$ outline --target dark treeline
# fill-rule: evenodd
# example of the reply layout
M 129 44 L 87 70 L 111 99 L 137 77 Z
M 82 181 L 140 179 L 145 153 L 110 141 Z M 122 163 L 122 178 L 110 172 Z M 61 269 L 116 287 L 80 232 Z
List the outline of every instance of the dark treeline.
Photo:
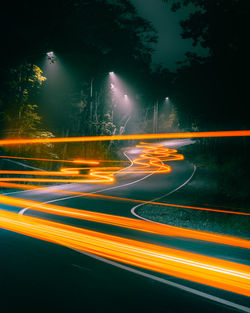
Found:
M 105 94 L 106 85 L 103 77 L 111 71 L 119 72 L 124 77 L 133 77 L 133 88 L 150 103 L 153 99 L 150 93 L 145 94 L 142 90 L 146 90 L 151 81 L 149 77 L 151 73 L 151 56 L 153 45 L 157 39 L 156 33 L 150 23 L 138 16 L 135 9 L 129 1 L 73 0 L 69 1 L 46 1 L 42 3 L 37 3 L 33 1 L 9 1 L 0 13 L 1 35 L 0 95 L 0 125 L 1 137 L 81 136 L 86 135 L 110 135 L 124 131 L 125 119 L 121 125 L 116 125 L 111 115 L 111 107 L 105 108 L 105 102 L 110 101 Z M 52 73 L 41 72 L 42 64 L 48 61 L 55 72 L 61 64 L 68 72 L 62 73 L 53 80 Z M 45 54 L 50 51 L 54 51 L 56 57 L 50 57 Z M 67 147 L 61 152 L 65 155 Z
M 192 12 L 186 20 L 181 21 L 183 38 L 193 39 L 193 46 L 200 46 L 207 49 L 208 53 L 206 57 L 202 57 L 196 54 L 188 52 L 185 61 L 179 63 L 171 91 L 171 97 L 176 107 L 181 127 L 186 130 L 195 131 L 249 129 L 249 98 L 247 73 L 250 69 L 249 49 L 247 44 L 248 32 L 250 25 L 248 14 L 250 7 L 249 1 L 241 0 L 211 0 L 207 1 L 199 0 L 162 0 L 172 5 L 172 11 L 187 8 Z M 204 138 L 196 141 L 195 145 L 184 148 L 183 152 L 188 160 L 198 165 L 197 178 L 204 184 L 202 189 L 193 192 L 193 199 L 200 202 L 207 193 L 208 203 L 233 207 L 241 207 L 248 208 L 249 198 L 249 177 L 250 169 L 249 164 L 250 140 L 245 137 L 232 139 L 218 138 Z
M 200 57 L 196 54 L 192 53 L 187 53 L 187 58 L 185 62 L 180 63 L 174 86 L 173 95 L 176 105 L 179 109 L 180 115 L 184 114 L 183 120 L 184 122 L 183 126 L 190 128 L 190 123 L 196 126 L 199 130 L 238 129 L 249 129 L 249 118 L 247 113 L 249 105 L 248 84 L 247 74 L 249 73 L 249 50 L 247 41 L 250 24 L 248 14 L 250 7 L 249 1 L 241 0 L 211 0 L 207 1 L 199 0 L 165 0 L 165 2 L 171 3 L 173 11 L 187 7 L 191 8 L 192 12 L 186 20 L 181 21 L 182 31 L 182 37 L 192 39 L 194 46 L 200 45 L 208 50 L 208 57 Z
M 185 61 L 180 63 L 173 86 L 172 97 L 177 109 L 182 128 L 196 131 L 249 129 L 249 98 L 247 73 L 249 73 L 250 67 L 249 50 L 247 41 L 250 22 L 248 15 L 250 7 L 250 2 L 243 0 L 211 0 L 207 1 L 199 0 L 165 0 L 165 2 L 171 3 L 173 11 L 188 7 L 192 12 L 187 19 L 181 22 L 183 38 L 192 39 L 194 46 L 200 45 L 208 50 L 208 55 L 204 57 L 188 52 Z M 198 177 L 202 177 L 204 171 L 212 176 L 217 189 L 213 191 L 208 179 L 204 176 L 205 188 L 208 193 L 212 203 L 214 203 L 236 207 L 248 207 L 249 199 L 249 177 L 250 169 L 249 164 L 250 140 L 244 137 L 233 139 L 201 139 L 185 151 L 186 157 L 198 166 Z
M 109 71 L 114 71 L 130 82 L 140 109 L 139 118 L 133 120 L 135 127 L 131 129 L 136 132 L 169 131 L 176 131 L 177 128 L 186 131 L 245 129 L 249 128 L 247 109 L 248 105 L 248 80 L 244 77 L 249 68 L 249 55 L 246 41 L 248 36 L 249 22 L 247 15 L 249 8 L 249 2 L 242 0 L 227 1 L 223 0 L 216 1 L 188 0 L 179 1 L 169 0 L 174 11 L 182 7 L 188 6 L 192 8 L 190 16 L 181 22 L 183 38 L 192 38 L 194 44 L 208 49 L 208 56 L 204 57 L 188 52 L 185 60 L 179 63 L 175 73 L 161 66 L 152 67 L 152 53 L 158 36 L 150 23 L 138 15 L 133 5 L 127 0 L 70 0 L 68 1 L 44 1 L 40 3 L 32 1 L 9 1 L 0 12 L 1 34 L 0 95 L 0 125 L 1 137 L 70 136 L 113 134 L 124 133 L 131 116 L 125 116 L 119 121 L 114 120 L 111 108 L 106 104 L 112 101 L 106 95 L 104 77 Z M 45 60 L 54 68 L 62 63 L 67 70 L 58 81 L 58 87 L 67 74 L 69 82 L 66 88 L 50 89 L 52 84 L 56 85 L 47 72 L 40 72 Z M 156 101 L 161 102 L 167 95 L 170 99 L 175 110 L 158 116 L 158 126 L 152 125 L 155 121 L 154 110 Z M 49 51 L 55 51 L 55 56 L 49 57 L 45 54 Z

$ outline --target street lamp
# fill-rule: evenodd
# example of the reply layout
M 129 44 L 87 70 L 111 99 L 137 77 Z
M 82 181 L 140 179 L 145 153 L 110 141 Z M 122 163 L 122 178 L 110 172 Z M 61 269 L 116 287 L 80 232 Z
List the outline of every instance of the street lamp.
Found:
M 89 111 L 90 123 L 90 127 L 91 129 L 92 125 L 94 118 L 95 118 L 97 124 L 97 104 L 96 100 L 94 101 L 93 93 L 94 87 L 95 77 L 92 77 L 90 80 L 90 101 L 89 106 L 90 104 Z M 112 82 L 109 87 L 113 90 L 115 87 L 115 86 Z M 114 75 L 114 72 L 109 72 L 109 75 L 112 76 Z M 53 53 L 52 51 L 51 53 Z M 94 106 L 95 104 L 95 108 Z
M 119 120 L 121 116 L 123 116 L 122 121 L 124 121 L 124 119 L 128 114 L 131 115 L 132 104 L 132 100 L 130 96 L 130 92 L 128 88 L 122 79 L 115 73 L 111 71 L 110 73 L 109 71 L 109 90 L 111 99 L 110 104 L 111 108 L 111 118 L 112 122 Z M 126 128 L 127 122 L 123 125 L 125 125 Z M 128 121 L 130 119 L 130 115 L 129 117 Z
M 47 51 L 47 55 L 50 57 L 53 57 L 54 56 L 54 52 L 52 51 L 48 52 Z
M 90 82 L 90 120 L 92 123 L 92 119 L 93 103 L 93 86 L 94 78 L 92 78 Z
M 49 59 L 51 63 L 53 63 L 57 60 L 56 59 L 55 55 L 53 51 L 48 52 L 46 53 L 48 57 L 48 59 Z

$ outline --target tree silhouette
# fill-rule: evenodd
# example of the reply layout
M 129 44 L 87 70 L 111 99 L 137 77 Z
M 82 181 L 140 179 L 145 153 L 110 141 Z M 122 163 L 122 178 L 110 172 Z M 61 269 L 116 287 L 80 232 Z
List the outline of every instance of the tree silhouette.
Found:
M 151 59 L 152 45 L 156 40 L 156 35 L 154 30 L 150 23 L 138 16 L 134 6 L 127 0 L 107 1 L 109 0 L 87 0 L 51 1 L 45 0 L 42 4 L 38 4 L 33 1 L 29 0 L 21 4 L 18 0 L 13 7 L 13 3 L 6 3 L 5 9 L 0 12 L 0 22 L 7 31 L 3 33 L 2 42 L 2 49 L 1 53 L 5 59 L 8 56 L 7 62 L 16 62 L 28 58 L 36 58 L 43 53 L 53 50 L 60 54 L 67 55 L 85 64 L 92 60 L 90 65 L 96 68 L 95 61 L 99 65 L 105 61 L 105 68 L 110 66 L 107 62 L 112 62 L 114 66 L 122 61 L 127 64 L 132 61 L 141 64 L 146 63 Z M 11 19 L 5 18 L 9 16 L 13 17 Z
M 11 68 L 16 68 L 21 64 L 42 64 L 42 60 L 48 51 L 54 51 L 56 56 L 63 61 L 62 63 L 69 69 L 74 82 L 74 90 L 59 90 L 52 96 L 54 101 L 40 100 L 39 106 L 47 108 L 52 103 L 57 105 L 52 105 L 48 114 L 56 114 L 57 125 L 54 130 L 59 136 L 63 133 L 81 135 L 89 133 L 93 134 L 93 129 L 99 129 L 96 125 L 89 130 L 87 126 L 90 113 L 89 107 L 94 98 L 90 99 L 90 83 L 94 77 L 93 92 L 93 98 L 100 87 L 104 76 L 111 71 L 121 72 L 123 76 L 133 77 L 135 88 L 139 87 L 143 89 L 150 71 L 151 57 L 153 46 L 157 39 L 156 33 L 151 24 L 138 15 L 134 6 L 127 0 L 91 0 L 45 1 L 39 4 L 30 0 L 24 2 L 6 3 L 5 9 L 0 11 L 0 24 L 5 30 L 1 39 L 2 45 L 0 63 L 0 91 L 4 92 L 6 83 L 10 78 L 8 73 Z M 82 102 L 82 109 L 77 109 L 71 105 L 74 101 L 70 95 L 79 93 L 79 103 Z M 109 112 L 99 112 L 98 122 L 95 115 L 94 122 L 100 123 L 105 122 L 104 115 Z M 4 112 L 7 106 L 14 108 L 14 103 L 8 103 L 4 100 L 0 105 Z M 99 108 L 104 105 L 102 100 L 99 100 Z M 56 108 L 63 108 L 59 113 Z M 55 66 L 57 61 L 49 65 Z
M 239 128 L 243 129 L 249 127 L 248 118 L 246 114 L 248 103 L 248 84 L 243 74 L 249 71 L 249 52 L 246 45 L 250 23 L 247 14 L 250 8 L 250 3 L 243 0 L 226 1 L 228 0 L 212 0 L 208 1 L 198 0 L 183 0 L 181 1 L 169 0 L 164 1 L 171 3 L 173 11 L 187 7 L 192 8 L 192 12 L 187 19 L 181 22 L 183 38 L 192 38 L 194 46 L 199 45 L 208 49 L 209 53 L 207 57 L 202 58 L 192 53 L 188 53 L 186 64 L 181 64 L 175 88 L 179 90 L 179 95 L 176 96 L 176 102 L 180 109 L 189 112 L 190 120 L 189 126 L 194 122 L 198 123 L 200 128 Z

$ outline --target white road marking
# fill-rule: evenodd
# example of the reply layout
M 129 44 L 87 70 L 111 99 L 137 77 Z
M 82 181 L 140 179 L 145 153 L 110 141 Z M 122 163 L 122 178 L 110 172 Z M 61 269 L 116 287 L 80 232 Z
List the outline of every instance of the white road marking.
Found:
M 20 162 L 15 161 L 7 159 L 2 159 L 5 161 L 11 162 L 22 166 L 25 167 L 30 168 L 35 170 L 44 171 L 45 171 L 45 170 L 38 168 L 28 165 L 24 164 Z M 23 190 L 21 191 L 17 191 L 4 193 L 1 195 L 6 195 L 18 193 L 23 193 L 27 192 L 27 190 Z M 38 187 L 37 189 L 39 189 Z M 34 190 L 36 190 L 35 188 Z
M 103 262 L 133 273 L 165 284 L 175 288 L 181 289 L 182 290 L 213 301 L 233 308 L 239 310 L 243 312 L 250 313 L 250 308 L 243 306 L 221 298 L 208 294 L 186 286 L 179 284 L 163 278 L 158 277 L 130 267 L 111 260 L 107 259 L 85 252 L 78 250 L 74 250 L 80 253 L 96 259 Z M 155 173 L 151 173 L 138 180 L 122 185 L 108 188 L 94 192 L 92 193 L 96 193 L 105 191 L 120 188 L 132 184 L 139 182 L 154 174 Z M 194 170 L 192 174 L 187 181 L 185 181 L 182 185 L 162 196 L 150 201 L 155 201 L 167 196 L 175 192 L 186 185 L 192 178 L 196 170 L 196 166 L 194 166 Z M 137 205 L 131 209 L 131 213 L 137 217 L 151 222 L 158 223 L 153 221 L 146 219 L 140 216 L 134 212 L 136 208 L 140 206 L 146 204 L 141 204 Z M 66 199 L 69 199 L 83 196 L 69 196 L 71 197 L 66 197 L 49 201 L 42 203 L 50 203 Z M 19 214 L 22 214 L 31 207 L 20 210 Z M 133 163 L 131 159 L 124 153 L 130 161 L 131 163 L 127 168 L 131 167 Z M 17 191 L 20 192 L 28 192 L 26 191 Z
M 2 160 L 6 161 L 20 165 L 24 167 L 31 168 L 32 169 L 41 171 L 45 171 L 45 170 L 31 166 L 17 161 L 6 159 L 5 158 Z
M 180 189 L 190 182 L 190 181 L 193 177 L 196 171 L 197 168 L 194 164 L 194 169 L 191 175 L 183 184 L 171 191 L 166 194 L 163 195 L 159 197 L 153 199 L 148 201 L 153 202 L 159 200 L 172 194 Z M 141 206 L 146 205 L 148 204 L 146 203 L 142 203 L 135 206 L 131 209 L 131 213 L 138 218 L 147 221 L 159 224 L 163 224 L 162 223 L 156 222 L 152 220 L 145 218 L 141 216 L 136 213 L 135 212 L 136 209 Z
M 226 300 L 210 294 L 203 292 L 200 291 L 190 287 L 185 286 L 157 276 L 153 275 L 125 265 L 119 263 L 90 253 L 78 250 L 72 249 L 73 250 L 77 252 L 88 256 L 103 262 L 122 269 L 133 273 L 142 276 L 159 282 L 170 286 L 196 295 L 218 303 L 241 311 L 242 312 L 250 313 L 250 308 L 230 301 Z
M 96 194 L 105 191 L 112 190 L 128 186 L 139 182 L 149 177 L 159 170 L 158 168 L 158 170 L 143 177 L 139 179 L 122 185 L 111 187 L 96 191 L 92 192 L 92 194 Z M 52 200 L 47 201 L 45 202 L 41 202 L 46 204 L 64 200 L 68 199 L 84 197 L 86 195 L 76 195 L 74 196 L 69 196 Z M 23 215 L 27 210 L 32 209 L 32 206 L 26 208 L 24 208 L 18 212 L 19 215 Z M 118 171 L 119 172 L 120 172 L 132 166 L 133 164 L 133 162 L 125 152 L 124 155 L 128 158 L 131 163 L 129 166 L 123 169 Z M 65 194 L 67 192 L 66 190 Z

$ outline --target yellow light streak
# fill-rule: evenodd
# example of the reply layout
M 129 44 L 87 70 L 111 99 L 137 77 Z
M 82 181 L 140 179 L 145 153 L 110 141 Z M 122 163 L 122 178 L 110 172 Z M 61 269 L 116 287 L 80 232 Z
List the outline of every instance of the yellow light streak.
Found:
M 58 244 L 74 249 L 87 252 L 123 263 L 172 276 L 236 293 L 250 297 L 250 268 L 249 266 L 223 260 L 202 255 L 164 247 L 138 241 L 110 235 L 57 223 L 31 217 L 23 216 L 19 216 L 15 213 L 8 212 L 0 210 L 0 227 L 12 231 L 35 238 Z
M 236 131 L 226 131 L 204 132 L 196 132 L 174 133 L 150 134 L 121 135 L 107 136 L 100 136 L 78 137 L 55 138 L 29 139 L 12 139 L 0 140 L 0 146 L 3 145 L 36 144 L 37 143 L 49 143 L 72 142 L 80 142 L 103 141 L 126 140 L 163 139 L 185 138 L 220 137 L 229 137 L 246 136 L 250 136 L 250 130 L 240 130 Z
M 207 232 L 194 230 L 173 226 L 141 220 L 114 215 L 83 210 L 42 203 L 34 201 L 21 199 L 5 196 L 0 196 L 0 203 L 13 206 L 25 208 L 27 207 L 32 210 L 57 215 L 69 217 L 116 226 L 127 228 L 159 235 L 179 237 L 212 242 L 222 244 L 235 246 L 245 248 L 250 248 L 250 241 L 236 237 L 223 235 Z
M 100 161 L 94 160 L 96 161 L 90 160 L 85 160 L 77 159 L 72 161 L 73 163 L 82 164 L 91 164 L 96 165 L 100 164 Z

